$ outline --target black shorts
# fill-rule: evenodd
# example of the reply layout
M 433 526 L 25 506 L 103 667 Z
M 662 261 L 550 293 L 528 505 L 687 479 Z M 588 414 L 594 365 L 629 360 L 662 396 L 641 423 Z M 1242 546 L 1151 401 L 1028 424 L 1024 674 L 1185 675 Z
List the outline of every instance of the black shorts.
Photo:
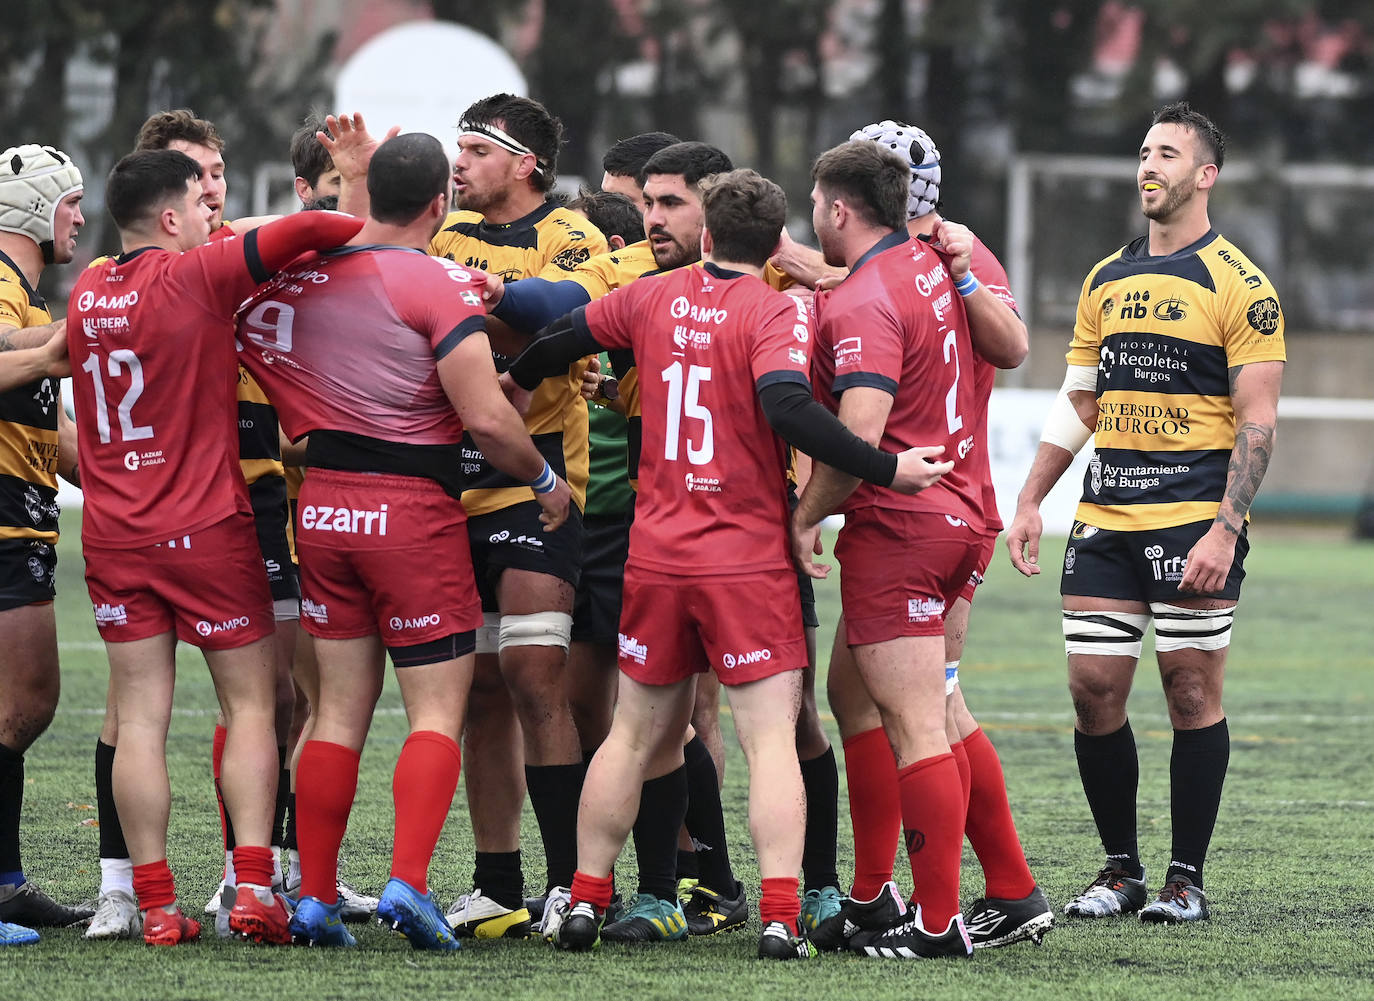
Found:
M 0 540 L 0 612 L 31 604 L 52 601 L 55 597 L 55 576 L 57 557 L 55 545 L 40 539 L 11 538 Z
M 255 525 L 273 601 L 298 600 L 300 596 L 298 570 L 292 559 L 287 525 L 290 514 L 285 479 L 279 476 L 269 475 L 260 478 L 249 486 L 249 494 L 254 514 Z
M 1066 548 L 1061 584 L 1061 595 L 1097 597 L 1128 601 L 1173 603 L 1182 598 L 1197 597 L 1178 591 L 1188 552 L 1213 524 L 1212 519 L 1178 526 L 1140 531 L 1115 531 L 1075 522 Z M 1222 591 L 1205 597 L 1238 600 L 1245 573 L 1243 565 L 1249 549 L 1247 530 L 1243 528 L 1236 543 L 1234 559 Z
M 818 628 L 819 622 L 816 607 L 813 579 L 798 569 L 797 574 L 800 596 L 802 623 L 805 628 Z M 788 490 L 790 512 L 794 512 L 800 503 L 796 491 L 795 486 L 789 483 Z
M 547 574 L 577 586 L 579 581 L 583 547 L 583 526 L 581 513 L 575 504 L 570 504 L 568 518 L 557 530 L 547 533 L 539 519 L 542 509 L 536 501 L 530 500 L 490 513 L 469 518 L 467 522 L 471 552 L 478 590 L 484 612 L 497 612 L 496 586 L 502 573 L 508 568 Z
M 617 644 L 622 597 L 624 568 L 628 555 L 629 515 L 609 516 L 588 515 L 584 521 L 583 567 L 574 602 L 572 640 L 613 646 Z

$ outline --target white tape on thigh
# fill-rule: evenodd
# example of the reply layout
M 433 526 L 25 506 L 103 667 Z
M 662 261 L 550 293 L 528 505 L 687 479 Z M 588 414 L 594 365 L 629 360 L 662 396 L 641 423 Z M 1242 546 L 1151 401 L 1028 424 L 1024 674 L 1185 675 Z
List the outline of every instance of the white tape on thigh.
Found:
M 300 619 L 300 600 L 296 598 L 288 598 L 284 599 L 274 599 L 273 606 L 275 622 L 289 621 L 296 621 Z
M 958 675 L 958 668 L 960 662 L 959 660 L 945 662 L 945 693 L 947 697 L 953 694 L 954 689 L 958 686 L 959 682 Z
M 1190 648 L 1207 651 L 1223 649 L 1229 645 L 1235 608 L 1199 609 L 1188 608 L 1153 601 L 1150 606 L 1155 622 L 1155 646 L 1158 653 Z
M 1066 611 L 1062 612 L 1066 653 L 1096 656 L 1126 656 L 1139 659 L 1142 648 L 1144 631 L 1150 620 L 1149 614 L 1118 611 Z
M 483 612 L 483 624 L 476 631 L 475 641 L 476 643 L 475 652 L 479 654 L 494 654 L 498 652 L 501 617 L 499 613 Z
M 522 615 L 501 615 L 498 650 L 502 651 L 511 646 L 560 646 L 565 650 L 569 649 L 572 624 L 572 615 L 560 612 L 541 612 Z

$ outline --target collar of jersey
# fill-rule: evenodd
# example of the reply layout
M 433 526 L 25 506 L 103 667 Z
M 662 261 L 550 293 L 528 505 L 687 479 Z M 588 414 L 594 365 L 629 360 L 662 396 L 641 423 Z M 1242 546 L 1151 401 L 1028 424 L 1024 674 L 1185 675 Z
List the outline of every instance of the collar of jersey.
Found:
M 1153 256 L 1142 252 L 1149 246 L 1149 238 L 1148 233 L 1139 239 L 1140 252 L 1132 252 L 1131 247 L 1126 248 L 1128 259 L 1140 261 L 1161 261 L 1193 255 L 1218 237 L 1217 232 L 1210 227 L 1205 234 L 1191 244 L 1168 255 Z
M 717 265 L 713 262 L 703 262 L 703 268 L 719 279 L 726 280 L 745 277 L 745 273 L 722 268 Z
M 353 253 L 365 251 L 398 251 L 426 255 L 425 251 L 414 248 L 399 245 L 377 244 L 368 244 L 366 245 L 354 245 L 338 247 L 320 251 L 320 256 L 324 257 L 345 256 Z
M 902 245 L 911 239 L 908 233 L 904 230 L 899 230 L 891 233 L 883 237 L 858 259 L 855 264 L 850 270 L 851 275 L 875 256 L 885 251 Z
M 0 251 L 0 262 L 9 267 L 17 276 L 22 287 L 29 297 L 30 305 L 46 309 L 46 301 L 35 289 L 30 286 L 26 277 L 14 261 L 5 254 Z

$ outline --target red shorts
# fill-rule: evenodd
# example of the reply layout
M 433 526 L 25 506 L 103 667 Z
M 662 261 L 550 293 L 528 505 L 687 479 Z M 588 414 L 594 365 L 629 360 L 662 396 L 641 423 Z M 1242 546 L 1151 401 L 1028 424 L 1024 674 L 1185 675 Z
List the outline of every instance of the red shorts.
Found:
M 977 563 L 961 591 L 959 597 L 970 603 L 973 601 L 974 594 L 978 586 L 983 582 L 985 574 L 995 553 L 997 534 L 983 536 L 979 545 Z
M 841 596 L 849 646 L 866 645 L 906 636 L 944 636 L 944 611 L 957 598 L 978 565 L 983 537 L 963 522 L 941 514 L 868 507 L 847 513 L 834 550 L 841 567 Z
M 738 575 L 674 576 L 627 566 L 625 573 L 619 635 L 619 669 L 634 680 L 649 685 L 671 685 L 712 667 L 725 685 L 739 685 L 806 666 L 807 661 L 796 574 L 790 569 Z
M 106 642 L 127 642 L 154 637 L 174 629 L 179 639 L 203 649 L 216 650 L 242 647 L 273 633 L 275 626 L 271 596 L 252 514 L 236 514 L 197 532 L 162 543 L 134 549 L 110 549 L 84 544 L 85 575 L 99 632 Z
M 347 640 L 380 633 L 386 647 L 414 646 L 475 629 L 483 623 L 468 543 L 465 510 L 437 482 L 418 477 L 311 469 L 302 486 L 298 504 L 295 536 L 301 574 L 301 625 L 315 637 Z

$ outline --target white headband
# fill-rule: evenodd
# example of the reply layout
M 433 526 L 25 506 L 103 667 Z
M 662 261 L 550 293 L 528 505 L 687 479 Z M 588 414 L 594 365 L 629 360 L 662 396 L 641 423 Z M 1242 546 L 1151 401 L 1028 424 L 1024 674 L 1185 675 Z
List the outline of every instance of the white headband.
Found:
M 525 145 L 503 130 L 492 124 L 467 122 L 459 123 L 459 138 L 470 137 L 485 139 L 518 156 L 531 155 L 535 157 L 537 171 L 542 175 L 547 175 L 548 165 L 545 160 Z

